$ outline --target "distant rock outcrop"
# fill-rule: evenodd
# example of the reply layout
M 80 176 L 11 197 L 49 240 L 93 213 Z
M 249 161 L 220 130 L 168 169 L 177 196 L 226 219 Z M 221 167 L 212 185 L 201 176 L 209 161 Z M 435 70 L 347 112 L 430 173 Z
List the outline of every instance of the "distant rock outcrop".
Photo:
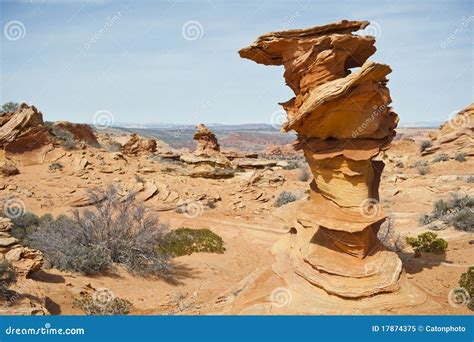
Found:
M 132 134 L 129 139 L 122 147 L 122 153 L 129 155 L 136 155 L 144 153 L 151 153 L 156 152 L 157 148 L 157 144 L 156 140 L 152 139 L 145 139 L 141 138 L 136 134 Z
M 73 137 L 75 141 L 81 141 L 89 145 L 95 146 L 99 144 L 98 140 L 94 133 L 92 127 L 86 124 L 76 124 L 66 121 L 58 121 L 53 124 L 53 129 L 58 129 L 69 132 Z
M 474 156 L 474 102 L 467 107 L 459 112 L 452 118 L 443 124 L 440 128 L 438 133 L 432 136 L 433 146 L 426 149 L 422 152 L 422 155 L 428 155 L 437 152 L 454 155 L 454 154 L 463 153 L 470 156 Z
M 234 177 L 234 170 L 229 159 L 220 151 L 220 147 L 216 137 L 205 125 L 199 124 L 196 129 L 193 139 L 197 141 L 197 149 L 192 153 L 184 153 L 180 156 L 180 160 L 190 166 L 191 168 L 187 170 L 181 170 L 182 174 L 197 178 L 216 178 L 214 179 Z
M 214 133 L 209 130 L 204 124 L 200 124 L 195 128 L 197 129 L 193 137 L 193 139 L 197 141 L 197 145 L 196 149 L 194 153 L 197 155 L 207 155 L 212 154 L 215 152 L 220 152 L 220 146 Z
M 0 127 L 0 148 L 2 148 L 9 153 L 20 153 L 36 149 L 48 144 L 51 143 L 51 134 L 48 128 L 44 125 L 42 113 L 38 111 L 36 107 L 22 103 L 14 113 L 7 114 L 9 120 L 4 120 L 2 125 Z

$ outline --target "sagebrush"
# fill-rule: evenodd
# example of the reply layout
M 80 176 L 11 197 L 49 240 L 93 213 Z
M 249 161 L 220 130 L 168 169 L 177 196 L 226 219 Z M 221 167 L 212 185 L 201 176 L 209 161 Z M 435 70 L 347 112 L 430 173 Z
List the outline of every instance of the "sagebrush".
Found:
M 60 269 L 76 271 L 85 274 L 97 274 L 112 270 L 114 263 L 124 265 L 130 272 L 144 276 L 156 276 L 167 278 L 170 272 L 169 257 L 156 249 L 163 237 L 167 227 L 159 222 L 157 217 L 145 211 L 143 204 L 136 201 L 133 193 L 123 197 L 119 196 L 116 186 L 110 186 L 103 190 L 95 190 L 90 193 L 91 201 L 96 205 L 91 209 L 75 210 L 71 217 L 62 215 L 55 219 L 51 217 L 41 220 L 38 226 L 28 238 L 28 244 L 42 251 L 50 265 Z

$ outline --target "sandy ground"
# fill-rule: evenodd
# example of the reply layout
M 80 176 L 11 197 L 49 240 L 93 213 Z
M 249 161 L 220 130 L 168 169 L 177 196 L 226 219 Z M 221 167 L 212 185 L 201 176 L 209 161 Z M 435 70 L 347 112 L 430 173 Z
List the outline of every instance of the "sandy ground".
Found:
M 92 149 L 81 151 L 53 151 L 42 164 L 36 164 L 26 155 L 16 160 L 21 174 L 0 181 L 0 200 L 12 197 L 21 199 L 25 204 L 27 210 L 38 214 L 51 213 L 55 215 L 72 211 L 67 202 L 75 199 L 86 189 L 111 183 L 128 183 L 138 175 L 144 179 L 164 183 L 183 197 L 188 197 L 205 193 L 220 197 L 214 209 L 205 208 L 199 216 L 190 218 L 173 210 L 157 212 L 161 221 L 173 229 L 184 226 L 194 228 L 209 228 L 224 239 L 226 250 L 224 254 L 197 253 L 173 259 L 176 282 L 172 284 L 158 279 L 147 279 L 133 276 L 118 267 L 116 274 L 108 276 L 89 277 L 47 268 L 34 276 L 46 289 L 47 306 L 52 314 L 83 314 L 71 304 L 79 295 L 82 287 L 108 288 L 118 297 L 129 300 L 133 305 L 132 314 L 177 314 L 191 312 L 206 314 L 215 311 L 213 304 L 239 282 L 257 270 L 267 267 L 273 261 L 269 249 L 283 233 L 282 228 L 271 226 L 269 218 L 276 209 L 273 205 L 274 199 L 282 190 L 289 190 L 304 196 L 309 182 L 298 181 L 299 170 L 275 170 L 287 179 L 284 183 L 274 187 L 257 187 L 249 198 L 241 193 L 247 174 L 226 180 L 199 179 L 167 174 L 160 171 L 164 164 L 144 157 L 129 158 L 127 163 L 112 172 L 105 173 L 98 171 L 110 153 Z M 449 198 L 454 192 L 474 195 L 473 183 L 467 183 L 466 179 L 474 169 L 474 159 L 461 163 L 453 160 L 432 164 L 427 175 L 421 176 L 412 165 L 419 159 L 431 160 L 433 156 L 423 158 L 419 156 L 417 143 L 402 141 L 396 142 L 385 159 L 386 165 L 380 187 L 382 203 L 386 211 L 393 219 L 395 230 L 403 236 L 413 236 L 426 230 L 418 225 L 418 218 L 423 213 L 430 212 L 435 201 L 442 198 Z M 448 303 L 448 292 L 456 287 L 461 273 L 474 263 L 474 235 L 449 227 L 437 233 L 450 242 L 446 255 L 424 255 L 420 258 L 414 258 L 411 248 L 407 247 L 400 255 L 408 277 L 415 285 L 421 288 L 450 313 L 469 314 L 467 308 L 451 308 Z M 56 159 L 64 165 L 64 171 L 49 171 L 48 166 Z M 260 191 L 270 199 L 265 202 L 251 200 L 252 196 Z M 153 198 L 145 203 L 151 211 L 156 209 L 160 204 Z M 89 165 L 83 168 L 77 166 L 78 160 L 86 158 Z M 403 167 L 394 166 L 399 159 L 403 162 Z

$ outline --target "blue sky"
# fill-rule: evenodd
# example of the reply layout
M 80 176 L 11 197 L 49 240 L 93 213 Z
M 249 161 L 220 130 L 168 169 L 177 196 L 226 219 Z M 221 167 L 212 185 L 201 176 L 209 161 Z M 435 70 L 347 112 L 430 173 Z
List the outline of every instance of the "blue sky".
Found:
M 393 70 L 389 82 L 394 108 L 404 122 L 445 121 L 449 114 L 473 102 L 473 16 L 473 1 L 404 1 L 400 0 L 356 1 L 260 1 L 130 1 L 126 0 L 108 1 L 25 0 L 1 2 L 1 85 L 0 102 L 12 101 L 34 103 L 48 120 L 67 120 L 75 122 L 92 122 L 96 111 L 105 110 L 112 113 L 116 122 L 195 124 L 199 122 L 236 124 L 241 123 L 270 122 L 272 114 L 281 108 L 276 104 L 287 100 L 294 95 L 284 83 L 282 67 L 269 67 L 239 58 L 237 51 L 253 42 L 260 34 L 290 28 L 302 28 L 324 24 L 344 19 L 373 21 L 370 29 L 377 37 L 377 53 L 370 59 L 391 65 Z M 190 31 L 183 35 L 183 25 L 190 22 Z

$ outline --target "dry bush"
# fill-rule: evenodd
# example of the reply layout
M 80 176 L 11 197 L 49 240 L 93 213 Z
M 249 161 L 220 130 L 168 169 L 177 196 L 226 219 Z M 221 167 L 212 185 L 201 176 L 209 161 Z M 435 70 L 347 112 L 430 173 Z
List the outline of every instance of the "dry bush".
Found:
M 159 223 L 157 217 L 146 212 L 143 203 L 137 203 L 133 194 L 123 197 L 119 196 L 116 186 L 108 186 L 104 191 L 99 190 L 91 191 L 90 195 L 92 200 L 95 204 L 93 209 L 86 209 L 82 211 L 74 211 L 72 217 L 60 216 L 56 219 L 46 220 L 40 224 L 39 228 L 31 234 L 29 240 L 31 246 L 42 251 L 52 266 L 62 269 L 75 271 L 86 274 L 94 274 L 106 272 L 113 268 L 113 263 L 122 264 L 131 272 L 143 276 L 155 276 L 167 278 L 170 272 L 169 260 L 168 256 L 158 251 L 157 247 L 161 240 L 167 227 Z
M 125 315 L 129 313 L 132 305 L 129 301 L 119 298 L 113 298 L 109 301 L 105 303 L 98 303 L 91 295 L 87 295 L 82 298 L 74 300 L 73 307 L 81 309 L 88 315 Z
M 16 279 L 16 272 L 12 266 L 8 261 L 4 260 L 0 262 L 0 298 L 4 298 L 8 297 L 8 288 Z
M 296 201 L 298 198 L 296 195 L 291 192 L 287 191 L 284 191 L 280 193 L 276 200 L 274 204 L 275 207 L 280 207 L 288 203 Z
M 388 216 L 386 220 L 382 223 L 378 232 L 377 237 L 381 242 L 385 246 L 390 249 L 396 252 L 402 251 L 405 246 L 403 239 L 400 234 L 395 231 L 392 217 Z
M 422 152 L 426 150 L 427 148 L 432 147 L 432 142 L 429 140 L 423 140 L 425 141 L 421 141 L 420 146 L 420 152 Z

